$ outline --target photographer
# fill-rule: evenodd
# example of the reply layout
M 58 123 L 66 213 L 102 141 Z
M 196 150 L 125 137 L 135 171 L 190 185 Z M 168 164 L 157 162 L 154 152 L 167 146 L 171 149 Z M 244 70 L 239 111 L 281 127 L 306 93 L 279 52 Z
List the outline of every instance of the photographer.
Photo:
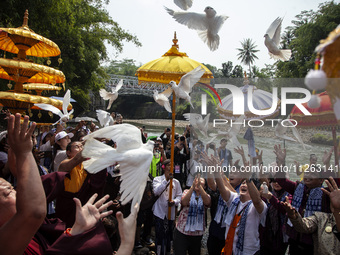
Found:
M 155 142 L 153 152 L 153 156 L 150 167 L 150 174 L 151 174 L 153 178 L 157 176 L 159 176 L 162 171 L 160 171 L 159 163 L 162 163 L 167 159 L 164 150 L 162 140 L 161 138 L 157 138 L 157 139 Z

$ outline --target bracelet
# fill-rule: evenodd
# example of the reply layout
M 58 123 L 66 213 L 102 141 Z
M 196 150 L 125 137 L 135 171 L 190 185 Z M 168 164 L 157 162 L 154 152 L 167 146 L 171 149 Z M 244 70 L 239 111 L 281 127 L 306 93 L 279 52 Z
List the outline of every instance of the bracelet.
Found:
M 71 228 L 67 228 L 64 232 L 67 236 L 72 236 L 70 232 L 71 230 Z

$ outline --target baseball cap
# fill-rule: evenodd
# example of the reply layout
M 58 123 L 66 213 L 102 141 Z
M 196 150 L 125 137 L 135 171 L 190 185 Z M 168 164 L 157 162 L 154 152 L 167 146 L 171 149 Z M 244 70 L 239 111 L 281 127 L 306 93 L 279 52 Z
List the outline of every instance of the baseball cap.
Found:
M 62 139 L 67 136 L 69 136 L 70 140 L 74 135 L 73 133 L 67 133 L 64 131 L 60 131 L 62 132 L 57 133 L 55 137 L 55 141 L 58 141 Z
M 156 139 L 157 141 L 161 141 L 163 140 L 159 137 L 157 137 Z

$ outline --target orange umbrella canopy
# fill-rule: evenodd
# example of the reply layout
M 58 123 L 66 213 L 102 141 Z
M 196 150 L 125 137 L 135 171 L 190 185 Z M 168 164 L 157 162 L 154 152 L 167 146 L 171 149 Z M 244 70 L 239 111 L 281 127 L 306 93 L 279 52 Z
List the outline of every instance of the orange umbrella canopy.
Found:
M 315 128 L 322 128 L 333 127 L 337 126 L 337 120 L 334 113 L 330 98 L 327 92 L 322 93 L 317 95 L 320 99 L 320 106 L 317 108 L 312 108 L 308 107 L 307 103 L 301 104 L 313 115 L 304 115 L 298 107 L 294 106 L 290 114 L 290 118 L 295 120 L 298 122 L 297 127 L 308 128 L 312 127 Z
M 208 68 L 202 64 L 194 60 L 189 58 L 186 53 L 179 52 L 177 43 L 176 32 L 175 34 L 172 47 L 160 58 L 151 61 L 138 68 L 136 74 L 138 77 L 139 82 L 153 82 L 167 84 L 171 81 L 174 81 L 178 84 L 182 76 L 187 73 L 191 71 L 195 68 L 200 65 L 205 71 L 201 79 L 202 82 L 209 83 L 213 76 L 212 72 Z
M 37 34 L 32 30 L 28 26 L 28 10 L 25 11 L 23 26 L 16 28 L 0 28 L 0 49 L 9 52 L 13 53 L 18 54 L 20 50 L 26 51 L 26 55 L 40 57 L 52 57 L 60 55 L 60 50 L 57 44 L 50 40 L 42 36 Z

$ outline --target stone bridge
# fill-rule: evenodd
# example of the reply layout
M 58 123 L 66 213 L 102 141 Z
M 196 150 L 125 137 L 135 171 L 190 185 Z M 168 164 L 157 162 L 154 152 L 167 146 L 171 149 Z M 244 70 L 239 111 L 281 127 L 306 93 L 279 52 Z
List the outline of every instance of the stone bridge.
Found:
M 153 90 L 157 90 L 161 92 L 168 88 L 168 84 L 152 83 L 148 83 L 138 84 L 138 78 L 135 76 L 113 75 L 110 75 L 110 77 L 106 83 L 106 91 L 110 91 L 118 84 L 121 79 L 123 79 L 123 85 L 118 94 L 122 96 L 127 95 L 141 95 L 151 97 L 153 97 Z M 98 93 L 94 94 L 91 90 L 90 94 L 91 102 L 91 106 L 92 110 L 99 109 L 104 109 L 105 105 L 105 101 L 100 97 Z

